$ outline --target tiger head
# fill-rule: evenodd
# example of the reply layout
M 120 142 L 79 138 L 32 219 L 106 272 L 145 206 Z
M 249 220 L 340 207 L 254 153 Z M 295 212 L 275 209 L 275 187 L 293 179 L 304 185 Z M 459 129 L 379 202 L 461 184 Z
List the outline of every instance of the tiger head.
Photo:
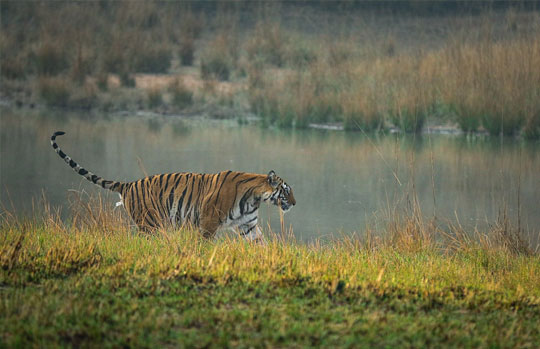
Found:
M 273 204 L 280 207 L 284 213 L 291 209 L 290 208 L 296 204 L 292 189 L 284 180 L 277 176 L 272 169 L 268 174 L 267 179 L 268 183 L 272 189 L 272 190 L 268 198 Z

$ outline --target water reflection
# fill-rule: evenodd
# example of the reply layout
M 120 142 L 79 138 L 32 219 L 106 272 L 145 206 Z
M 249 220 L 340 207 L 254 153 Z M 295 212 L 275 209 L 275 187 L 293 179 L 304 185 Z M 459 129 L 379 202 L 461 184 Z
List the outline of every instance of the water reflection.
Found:
M 176 118 L 140 116 L 106 118 L 98 115 L 54 112 L 11 111 L 3 109 L 1 115 L 1 155 L 0 174 L 2 203 L 11 200 L 18 210 L 30 210 L 32 198 L 40 196 L 43 189 L 53 205 L 65 205 L 67 190 L 73 188 L 94 192 L 101 191 L 71 171 L 50 148 L 49 139 L 54 130 L 64 130 L 68 134 L 58 140 L 64 150 L 84 166 L 107 179 L 134 180 L 144 175 L 137 159 L 149 174 L 180 171 L 187 171 L 211 173 L 227 169 L 263 173 L 273 169 L 294 188 L 298 203 L 286 216 L 286 223 L 292 225 L 295 234 L 303 238 L 318 237 L 338 232 L 363 231 L 367 223 L 380 224 L 385 213 L 405 207 L 412 194 L 416 193 L 424 214 L 452 220 L 457 216 L 464 227 L 484 226 L 495 220 L 499 211 L 506 206 L 511 218 L 516 219 L 520 199 L 522 225 L 531 230 L 540 231 L 539 201 L 540 193 L 540 161 L 538 144 L 479 137 L 375 135 L 318 130 L 289 130 L 265 129 L 255 126 L 239 126 L 235 121 L 181 120 Z M 262 209 L 263 224 L 269 220 L 274 230 L 279 231 L 279 216 L 274 206 Z

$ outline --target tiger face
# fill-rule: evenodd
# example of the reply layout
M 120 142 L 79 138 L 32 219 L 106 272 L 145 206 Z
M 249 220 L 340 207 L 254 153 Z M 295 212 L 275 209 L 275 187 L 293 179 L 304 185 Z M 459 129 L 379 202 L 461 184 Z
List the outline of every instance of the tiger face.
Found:
M 272 191 L 268 198 L 271 203 L 281 208 L 282 212 L 286 212 L 292 208 L 296 203 L 292 189 L 289 185 L 276 175 L 273 170 L 268 173 L 267 179 Z

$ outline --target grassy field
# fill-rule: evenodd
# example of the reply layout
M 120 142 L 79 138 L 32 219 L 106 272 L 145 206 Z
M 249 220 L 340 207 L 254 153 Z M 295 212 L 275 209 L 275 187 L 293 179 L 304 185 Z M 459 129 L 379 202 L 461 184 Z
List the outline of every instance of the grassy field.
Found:
M 490 231 L 469 235 L 454 226 L 451 234 L 442 233 L 437 227 L 414 216 L 397 219 L 378 237 L 368 230 L 360 237 L 347 237 L 324 243 L 300 244 L 277 233 L 266 246 L 251 245 L 227 234 L 215 241 L 205 241 L 194 231 L 162 231 L 155 235 L 145 235 L 132 231 L 122 213 L 81 205 L 66 224 L 51 212 L 30 220 L 17 219 L 5 212 L 0 230 L 0 347 L 82 346 L 87 347 L 149 347 L 164 346 L 187 347 L 298 347 L 302 346 L 341 347 L 376 346 L 534 347 L 540 340 L 540 257 L 525 244 L 505 221 L 497 222 Z
M 526 2 L 500 6 L 489 3 L 461 2 L 440 4 L 417 2 L 386 3 L 368 6 L 353 2 L 325 3 L 249 2 L 123 2 L 99 3 L 43 2 L 33 6 L 24 3 L 2 2 L 2 30 L 0 37 L 2 96 L 18 104 L 44 104 L 49 106 L 108 111 L 145 109 L 163 113 L 208 114 L 214 117 L 240 118 L 251 113 L 258 115 L 264 124 L 300 128 L 313 123 L 339 123 L 349 130 L 373 131 L 394 127 L 405 132 L 420 132 L 428 122 L 454 124 L 465 132 L 486 131 L 494 135 L 520 135 L 535 139 L 540 137 L 540 17 L 538 10 Z

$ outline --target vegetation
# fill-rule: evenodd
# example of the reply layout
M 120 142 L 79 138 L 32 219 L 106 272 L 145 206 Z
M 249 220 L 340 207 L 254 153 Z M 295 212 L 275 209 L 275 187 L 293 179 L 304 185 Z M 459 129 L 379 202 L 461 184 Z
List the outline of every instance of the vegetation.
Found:
M 87 82 L 97 83 L 101 91 L 93 100 L 91 107 L 110 108 L 112 90 L 126 88 L 147 89 L 137 85 L 137 77 L 143 74 L 165 74 L 181 79 L 187 76 L 202 83 L 187 86 L 195 96 L 212 81 L 234 85 L 238 100 L 235 115 L 252 112 L 260 116 L 265 124 L 276 124 L 283 127 L 308 127 L 310 123 L 342 123 L 346 129 L 368 131 L 394 127 L 406 132 L 421 132 L 426 122 L 455 124 L 465 132 L 486 131 L 494 135 L 521 135 L 536 139 L 540 134 L 540 14 L 534 6 L 505 3 L 445 2 L 440 4 L 409 2 L 377 4 L 349 2 L 329 4 L 317 3 L 298 4 L 284 3 L 202 3 L 130 2 L 96 3 L 44 2 L 34 6 L 12 2 L 2 2 L 2 33 L 0 38 L 1 72 L 3 80 L 27 81 L 22 94 L 18 83 L 3 83 L 2 94 L 17 99 L 39 96 L 49 105 L 76 107 L 77 103 L 67 103 L 61 94 L 44 92 L 43 82 L 31 83 L 36 79 L 56 77 L 76 82 L 72 89 L 88 89 Z M 174 112 L 186 105 L 165 99 L 160 108 Z M 106 87 L 105 74 L 118 78 L 121 84 Z M 294 19 L 284 20 L 281 12 L 292 13 Z M 200 98 L 199 104 L 216 98 Z M 57 21 L 58 14 L 70 20 Z M 315 27 L 311 23 L 327 23 Z M 402 14 L 387 14 L 395 10 Z M 395 24 L 388 28 L 388 20 Z
M 4 212 L 0 233 L 0 281 L 2 297 L 0 304 L 0 342 L 7 346 L 151 346 L 162 345 L 185 346 L 397 346 L 532 346 L 540 340 L 540 260 L 504 219 L 490 231 L 472 237 L 454 226 L 451 234 L 438 236 L 446 240 L 443 245 L 434 237 L 439 228 L 415 215 L 389 222 L 386 231 L 377 236 L 368 230 L 362 237 L 343 238 L 327 243 L 298 244 L 290 238 L 273 235 L 266 246 L 251 245 L 232 236 L 225 236 L 215 241 L 202 240 L 197 232 L 186 229 L 146 235 L 132 231 L 122 211 L 105 209 L 102 202 L 76 204 L 69 223 L 64 223 L 52 211 L 32 220 L 17 219 Z

